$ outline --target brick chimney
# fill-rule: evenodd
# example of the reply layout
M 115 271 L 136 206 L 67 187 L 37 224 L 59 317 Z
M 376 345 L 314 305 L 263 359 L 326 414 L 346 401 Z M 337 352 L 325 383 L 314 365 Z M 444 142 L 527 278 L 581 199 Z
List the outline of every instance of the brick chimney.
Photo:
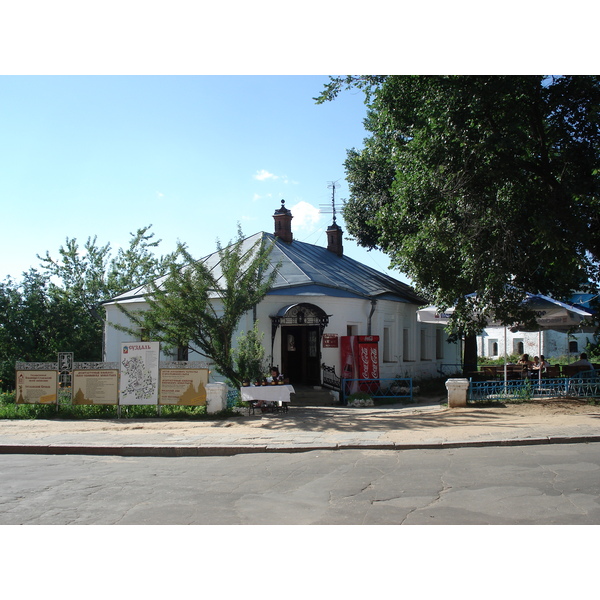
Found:
M 281 208 L 275 211 L 274 216 L 273 214 L 275 228 L 274 235 L 279 238 L 284 242 L 291 243 L 293 239 L 291 228 L 291 221 L 293 217 L 291 211 L 285 208 L 285 200 L 281 200 Z
M 342 239 L 343 231 L 340 226 L 336 223 L 334 218 L 333 224 L 329 226 L 327 230 L 327 250 L 333 252 L 339 256 L 343 256 L 343 246 Z

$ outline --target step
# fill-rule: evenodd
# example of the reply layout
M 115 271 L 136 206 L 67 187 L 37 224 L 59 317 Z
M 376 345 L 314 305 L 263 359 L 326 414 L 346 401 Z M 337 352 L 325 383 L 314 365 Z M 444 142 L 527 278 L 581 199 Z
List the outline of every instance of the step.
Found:
M 335 399 L 330 390 L 319 386 L 319 387 L 298 385 L 294 386 L 295 392 L 291 397 L 291 405 L 314 406 L 332 406 L 338 404 Z

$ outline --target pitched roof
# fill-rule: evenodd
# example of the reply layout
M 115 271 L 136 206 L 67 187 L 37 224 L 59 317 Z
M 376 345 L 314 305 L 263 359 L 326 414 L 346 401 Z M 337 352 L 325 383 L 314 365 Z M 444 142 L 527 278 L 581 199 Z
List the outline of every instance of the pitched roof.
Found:
M 339 256 L 323 247 L 318 246 L 295 240 L 291 243 L 286 243 L 269 233 L 261 232 L 245 239 L 243 243 L 244 251 L 249 251 L 258 241 L 275 242 L 270 258 L 272 267 L 279 264 L 275 281 L 268 295 L 325 295 L 338 297 L 377 298 L 422 305 L 426 303 L 410 286 L 359 262 L 347 256 Z M 108 302 L 122 302 L 138 300 L 148 293 L 147 287 L 142 285 L 114 298 Z M 216 252 L 200 260 L 204 262 L 213 269 L 219 269 L 219 254 Z M 159 286 L 164 277 L 154 282 Z

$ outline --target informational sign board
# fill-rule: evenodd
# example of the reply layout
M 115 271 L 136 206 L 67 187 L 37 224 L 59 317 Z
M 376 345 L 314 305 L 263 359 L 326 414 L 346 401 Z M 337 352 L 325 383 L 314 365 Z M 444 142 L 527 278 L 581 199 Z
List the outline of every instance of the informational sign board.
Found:
M 52 404 L 57 402 L 58 371 L 39 371 L 31 370 L 29 371 L 16 371 L 16 404 Z
M 120 365 L 120 405 L 158 405 L 159 360 L 160 348 L 160 342 L 133 342 L 121 344 Z
M 322 339 L 323 348 L 338 348 L 339 339 L 338 334 L 324 333 Z
M 206 404 L 206 391 L 205 387 L 208 382 L 208 369 L 160 369 L 160 387 L 159 404 L 167 405 L 197 406 Z
M 73 370 L 74 358 L 74 352 L 58 352 L 58 368 L 60 372 L 70 372 Z
M 73 370 L 73 404 L 82 405 L 116 405 L 118 402 L 118 390 L 119 370 L 97 369 L 99 370 Z

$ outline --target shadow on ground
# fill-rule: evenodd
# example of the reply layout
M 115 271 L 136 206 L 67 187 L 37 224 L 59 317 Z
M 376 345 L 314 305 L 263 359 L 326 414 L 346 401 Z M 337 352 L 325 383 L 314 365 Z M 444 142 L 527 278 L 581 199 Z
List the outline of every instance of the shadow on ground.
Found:
M 374 432 L 381 431 L 422 429 L 456 425 L 467 426 L 481 423 L 502 425 L 502 408 L 498 406 L 494 407 L 461 409 L 458 413 L 441 406 L 439 402 L 426 401 L 408 405 L 392 405 L 373 408 L 323 407 L 311 407 L 291 406 L 287 413 L 268 413 L 242 418 L 247 425 L 252 423 L 259 428 L 275 431 L 297 430 L 309 432 Z

